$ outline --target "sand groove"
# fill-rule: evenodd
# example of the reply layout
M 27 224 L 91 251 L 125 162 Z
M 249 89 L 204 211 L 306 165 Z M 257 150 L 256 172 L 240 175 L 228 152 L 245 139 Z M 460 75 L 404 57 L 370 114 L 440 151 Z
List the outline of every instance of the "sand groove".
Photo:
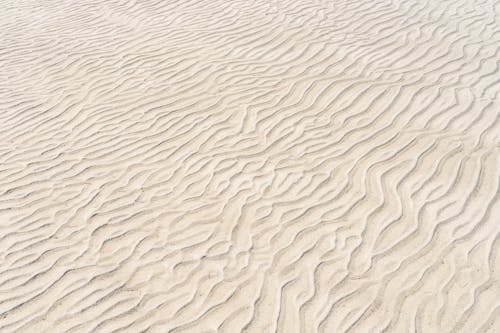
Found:
M 2 1 L 0 24 L 0 332 L 500 332 L 500 199 L 500 4 L 493 0 L 353 1 L 157 1 Z

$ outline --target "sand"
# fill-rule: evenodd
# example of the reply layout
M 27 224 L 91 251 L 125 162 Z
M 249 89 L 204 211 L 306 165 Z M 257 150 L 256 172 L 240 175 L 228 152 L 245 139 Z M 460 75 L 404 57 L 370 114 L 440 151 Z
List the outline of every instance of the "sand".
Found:
M 500 5 L 496 0 L 264 1 L 157 1 L 90 1 L 6 0 L 0 3 L 0 332 L 195 332 L 334 332 L 500 332 L 500 69 Z

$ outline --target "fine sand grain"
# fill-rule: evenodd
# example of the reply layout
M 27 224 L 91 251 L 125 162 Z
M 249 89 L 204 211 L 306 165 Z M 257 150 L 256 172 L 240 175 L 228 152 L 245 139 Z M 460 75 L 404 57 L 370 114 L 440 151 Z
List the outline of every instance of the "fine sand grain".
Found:
M 142 1 L 112 0 L 4 0 L 0 2 L 0 332 L 57 333 L 67 332 L 250 333 L 424 332 L 500 333 L 500 3 L 496 0 L 278 0 L 146 0 Z

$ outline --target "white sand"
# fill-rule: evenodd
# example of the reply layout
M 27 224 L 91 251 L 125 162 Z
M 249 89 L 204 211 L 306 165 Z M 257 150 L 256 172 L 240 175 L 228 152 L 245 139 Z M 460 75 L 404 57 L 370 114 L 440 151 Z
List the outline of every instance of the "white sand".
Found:
M 500 332 L 500 99 L 500 3 L 494 0 L 268 1 L 219 0 L 203 1 L 91 1 L 5 0 L 0 5 L 0 332 L 193 332 L 357 332 Z

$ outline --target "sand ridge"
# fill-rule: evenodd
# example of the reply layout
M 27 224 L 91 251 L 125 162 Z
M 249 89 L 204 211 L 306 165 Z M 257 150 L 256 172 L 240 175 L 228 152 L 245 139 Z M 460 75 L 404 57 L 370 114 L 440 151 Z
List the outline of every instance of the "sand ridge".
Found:
M 494 1 L 386 1 L 259 1 L 3 1 L 0 22 L 0 332 L 412 332 L 500 332 L 500 223 L 500 153 L 499 93 L 500 5 Z

